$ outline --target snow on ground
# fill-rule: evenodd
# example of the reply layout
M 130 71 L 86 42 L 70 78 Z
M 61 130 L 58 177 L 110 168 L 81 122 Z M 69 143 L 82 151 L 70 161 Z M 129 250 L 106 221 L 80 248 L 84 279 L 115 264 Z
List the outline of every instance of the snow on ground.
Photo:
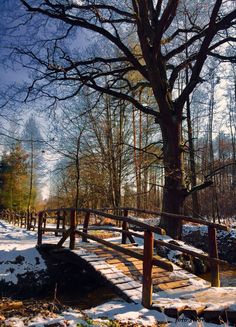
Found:
M 201 225 L 187 224 L 183 226 L 183 234 L 184 236 L 192 233 L 193 232 L 199 231 L 202 236 L 204 236 L 208 234 L 208 227 L 204 225 L 205 226 Z M 236 239 L 236 227 L 232 228 L 228 231 L 220 230 L 217 231 L 217 234 L 219 238 L 224 236 L 229 235 L 230 238 L 234 238 Z
M 24 275 L 24 273 L 33 272 L 36 274 L 38 272 L 46 269 L 46 265 L 38 252 L 35 247 L 36 233 L 32 231 L 27 231 L 22 229 L 18 227 L 14 227 L 6 222 L 1 221 L 0 224 L 0 281 L 4 281 L 8 283 L 17 284 L 18 280 L 18 275 Z
M 210 324 L 203 322 L 195 322 L 181 316 L 177 321 L 164 315 L 163 313 L 157 311 L 145 309 L 141 304 L 128 303 L 122 300 L 118 299 L 103 304 L 85 311 L 83 314 L 78 310 L 69 310 L 57 315 L 53 314 L 49 316 L 42 316 L 38 315 L 29 321 L 27 321 L 27 317 L 20 318 L 16 316 L 5 320 L 4 326 L 15 327 L 32 326 L 36 327 L 51 326 L 59 326 L 63 327 L 70 326 L 117 326 L 111 324 L 111 320 L 117 320 L 121 323 L 138 326 L 152 326 L 157 324 L 157 322 L 164 322 L 169 326 L 178 326 L 182 327 L 189 326 L 202 326 L 211 327 L 219 325 Z M 18 274 L 23 274 L 30 271 L 36 273 L 40 270 L 46 269 L 43 259 L 35 248 L 37 236 L 37 231 L 27 231 L 18 227 L 12 226 L 4 221 L 0 221 L 0 280 L 9 281 L 16 284 L 18 279 Z M 55 236 L 46 236 L 48 242 L 55 240 Z
M 171 327 L 177 326 L 180 327 L 219 327 L 219 325 L 202 321 L 193 321 L 184 316 L 181 316 L 177 319 L 168 318 L 163 314 L 159 312 L 145 309 L 139 305 L 129 304 L 123 301 L 112 301 L 86 311 L 86 315 L 76 310 L 69 310 L 64 312 L 56 317 L 51 317 L 47 318 L 40 315 L 35 317 L 26 323 L 26 319 L 16 317 L 10 318 L 5 321 L 4 326 L 9 327 L 25 327 L 23 326 L 38 327 L 50 326 L 57 327 L 95 327 L 130 326 L 140 327 L 143 326 L 158 326 L 158 321 L 163 323 L 160 325 Z

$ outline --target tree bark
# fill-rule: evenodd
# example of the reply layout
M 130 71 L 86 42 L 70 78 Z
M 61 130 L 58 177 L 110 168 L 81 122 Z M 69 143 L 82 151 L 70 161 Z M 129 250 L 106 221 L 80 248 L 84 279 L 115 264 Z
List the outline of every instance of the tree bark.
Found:
M 183 156 L 183 151 L 181 146 L 182 142 L 182 127 L 181 120 L 173 117 L 172 122 L 167 125 L 162 126 L 163 146 L 163 157 L 165 173 L 165 181 L 163 193 L 163 206 L 162 211 L 164 212 L 180 214 L 182 213 L 184 200 L 187 193 L 184 183 Z M 176 239 L 181 239 L 182 231 L 182 225 L 181 221 L 170 218 L 164 218 L 166 219 L 161 218 L 161 227 L 165 228 L 168 235 Z

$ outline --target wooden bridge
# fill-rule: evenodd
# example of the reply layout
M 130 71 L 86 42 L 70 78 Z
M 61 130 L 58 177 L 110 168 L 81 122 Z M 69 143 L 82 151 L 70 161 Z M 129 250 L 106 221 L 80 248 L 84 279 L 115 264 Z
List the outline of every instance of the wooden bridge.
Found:
M 53 249 L 55 255 L 60 256 L 74 262 L 78 261 L 86 267 L 93 270 L 108 282 L 122 296 L 127 300 L 142 304 L 146 307 L 163 311 L 170 316 L 177 317 L 182 313 L 192 318 L 203 317 L 207 320 L 217 320 L 221 317 L 233 322 L 236 322 L 236 288 L 220 288 L 219 265 L 229 265 L 218 258 L 216 235 L 217 230 L 228 230 L 227 226 L 213 223 L 191 217 L 162 213 L 164 215 L 187 222 L 208 225 L 209 247 L 209 255 L 190 250 L 173 243 L 155 239 L 155 234 L 165 234 L 164 229 L 148 224 L 144 220 L 135 219 L 129 216 L 129 212 L 135 212 L 139 214 L 160 215 L 158 212 L 131 208 L 117 208 L 115 214 L 108 209 L 102 210 L 63 208 L 64 209 L 46 210 L 38 213 L 38 237 L 37 246 L 42 247 L 48 246 L 43 242 L 46 233 L 53 233 L 55 237 L 55 243 Z M 193 257 L 197 257 L 209 263 L 211 267 L 211 284 L 168 261 L 157 255 L 155 250 L 158 246 L 162 246 L 185 253 Z M 80 238 L 80 242 L 76 241 Z

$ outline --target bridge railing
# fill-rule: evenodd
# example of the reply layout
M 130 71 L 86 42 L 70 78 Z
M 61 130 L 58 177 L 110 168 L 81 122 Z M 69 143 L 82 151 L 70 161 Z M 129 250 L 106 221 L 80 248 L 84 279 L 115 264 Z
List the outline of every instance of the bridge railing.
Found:
M 37 224 L 37 214 L 35 211 L 33 212 L 28 213 L 23 211 L 19 212 L 15 212 L 14 210 L 6 209 L 5 209 L 0 212 L 0 218 L 5 220 L 14 225 L 18 226 L 22 228 L 32 229 L 34 230 Z
M 225 225 L 211 222 L 201 219 L 183 215 L 169 213 L 163 212 L 144 209 L 131 208 L 125 207 L 127 208 L 102 208 L 109 211 L 114 210 L 122 210 L 128 216 L 129 212 L 146 214 L 153 215 L 166 218 L 165 217 L 183 221 L 207 226 L 208 230 L 208 255 L 203 254 L 187 249 L 183 247 L 179 246 L 159 240 L 154 240 L 154 244 L 164 246 L 171 249 L 176 250 L 201 259 L 205 261 L 210 263 L 211 277 L 211 285 L 214 287 L 220 287 L 220 266 L 229 266 L 229 263 L 225 261 L 219 259 L 218 253 L 217 238 L 217 230 L 229 231 L 229 227 Z
M 70 239 L 69 245 L 71 249 L 75 248 L 76 237 L 80 236 L 83 242 L 87 242 L 90 239 L 123 253 L 139 259 L 143 261 L 143 302 L 147 307 L 151 303 L 152 293 L 152 266 L 157 265 L 168 270 L 173 268 L 164 261 L 157 261 L 153 254 L 153 250 L 154 246 L 164 246 L 171 249 L 180 251 L 194 257 L 199 258 L 209 263 L 211 267 L 211 280 L 212 286 L 220 286 L 219 269 L 220 265 L 230 265 L 226 262 L 219 259 L 218 255 L 217 240 L 216 236 L 217 230 L 228 230 L 227 226 L 210 222 L 200 219 L 187 216 L 161 212 L 157 211 L 124 207 L 126 208 L 105 208 L 97 210 L 82 208 L 77 209 L 71 208 L 64 208 L 40 211 L 38 215 L 38 236 L 37 244 L 40 246 L 43 240 L 43 234 L 47 232 L 53 232 L 57 236 L 62 236 L 56 246 L 61 247 L 68 238 Z M 155 227 L 145 223 L 145 219 L 141 221 L 130 217 L 129 212 L 135 212 L 144 215 L 148 215 L 168 217 L 174 219 L 208 226 L 209 251 L 208 255 L 200 253 L 187 249 L 178 245 L 154 239 L 153 233 L 165 234 L 165 231 L 159 227 Z M 128 239 L 130 243 L 134 243 L 134 237 L 144 239 L 144 250 L 142 255 L 132 250 L 107 241 L 96 236 L 90 233 L 96 230 L 107 230 L 106 226 L 98 226 L 94 223 L 99 222 L 106 219 L 115 221 L 115 226 L 109 227 L 109 231 L 117 232 L 121 233 L 121 243 L 125 245 Z M 5 215 L 10 222 L 20 224 L 20 219 L 14 212 L 6 212 Z M 143 230 L 143 235 L 136 230 Z M 35 223 L 37 216 L 34 216 Z M 80 221 L 81 226 L 77 226 Z
M 121 216 L 99 211 L 98 210 L 86 209 L 63 208 L 63 209 L 41 211 L 39 214 L 38 229 L 38 246 L 41 246 L 43 241 L 43 236 L 45 232 L 52 232 L 56 235 L 63 234 L 57 245 L 60 248 L 69 237 L 69 246 L 71 250 L 75 248 L 76 237 L 81 237 L 83 242 L 87 242 L 88 240 L 92 240 L 104 245 L 126 255 L 139 259 L 143 262 L 143 287 L 142 302 L 145 307 L 150 307 L 152 302 L 152 267 L 157 266 L 169 271 L 173 271 L 173 265 L 164 259 L 156 258 L 154 255 L 154 233 L 160 233 L 164 234 L 164 230 L 159 227 L 154 227 L 142 222 L 126 216 Z M 97 236 L 92 233 L 96 230 L 107 230 L 110 232 L 116 232 L 121 233 L 122 244 L 126 243 L 128 238 L 131 243 L 135 242 L 133 234 L 144 239 L 144 246 L 143 253 L 137 252 L 131 249 L 123 247 L 110 241 Z M 95 226 L 90 223 L 94 220 L 94 216 L 98 216 L 101 218 L 116 222 L 120 222 L 122 227 L 118 229 L 114 224 L 107 229 L 107 226 Z M 61 226 L 58 222 L 57 217 L 67 217 L 67 223 L 69 219 L 69 225 L 67 226 L 64 221 Z M 142 230 L 145 234 L 141 235 L 129 229 L 131 225 Z M 79 226 L 77 224 L 77 214 L 83 214 L 83 224 Z M 51 225 L 47 224 L 47 219 L 51 224 L 54 223 L 55 227 Z
M 128 216 L 129 211 L 141 212 L 145 214 L 160 215 L 160 212 L 131 208 L 103 208 L 103 211 L 81 208 L 80 209 L 68 208 L 60 209 L 43 211 L 39 213 L 38 232 L 38 246 L 42 245 L 43 234 L 46 232 L 53 232 L 57 235 L 62 234 L 62 237 L 56 245 L 60 248 L 68 238 L 70 239 L 69 246 L 71 249 L 75 248 L 76 237 L 80 236 L 83 242 L 87 242 L 89 239 L 95 241 L 120 252 L 143 261 L 143 304 L 147 307 L 151 305 L 152 299 L 152 266 L 156 265 L 167 270 L 173 270 L 171 264 L 163 260 L 157 260 L 153 255 L 153 251 L 154 245 L 160 245 L 171 249 L 180 251 L 209 262 L 211 266 L 211 272 L 212 286 L 220 286 L 219 277 L 219 265 L 228 265 L 228 263 L 218 258 L 218 254 L 216 238 L 216 229 L 228 230 L 227 226 L 209 222 L 199 219 L 186 216 L 165 213 L 161 213 L 163 216 L 167 216 L 176 219 L 207 225 L 209 236 L 209 255 L 196 252 L 171 243 L 168 243 L 161 240 L 155 240 L 153 233 L 165 234 L 164 230 L 159 227 L 151 226 L 143 221 L 137 220 Z M 115 226 L 109 227 L 109 232 L 117 232 L 121 233 L 121 243 L 125 244 L 129 238 L 130 243 L 134 243 L 134 237 L 143 239 L 144 243 L 144 247 L 143 254 L 138 253 L 130 249 L 118 245 L 94 235 L 90 233 L 96 230 L 107 230 L 107 226 L 96 226 L 91 223 L 95 221 L 95 216 L 121 223 L 121 229 Z M 47 220 L 54 221 L 55 227 L 47 227 Z M 83 219 L 78 219 L 83 225 L 77 226 L 78 220 L 76 216 L 83 214 Z M 112 209 L 118 212 L 123 212 L 123 216 L 111 214 Z M 142 234 L 134 229 L 143 230 Z
M 210 262 L 211 278 L 211 285 L 214 287 L 219 287 L 220 285 L 220 265 L 224 265 L 229 266 L 229 265 L 226 261 L 220 260 L 219 259 L 218 253 L 217 236 L 217 230 L 229 231 L 229 227 L 228 226 L 211 222 L 201 219 L 187 216 L 163 212 L 162 217 L 166 217 L 187 222 L 190 222 L 207 226 L 208 230 L 208 256 L 204 259 Z M 186 251 L 186 249 L 182 249 L 182 253 L 183 252 L 191 254 L 190 251 Z M 205 258 L 203 256 L 198 254 L 198 257 L 196 254 L 195 256 L 203 259 Z

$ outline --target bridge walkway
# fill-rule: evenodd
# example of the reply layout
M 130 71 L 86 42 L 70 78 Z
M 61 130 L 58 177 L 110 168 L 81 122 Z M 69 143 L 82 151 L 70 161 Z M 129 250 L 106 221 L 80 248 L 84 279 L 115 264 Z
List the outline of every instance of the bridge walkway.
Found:
M 153 267 L 152 274 L 153 291 L 152 296 L 153 300 L 151 308 L 163 312 L 168 316 L 176 318 L 183 314 L 191 319 L 197 320 L 202 318 L 207 321 L 212 321 L 219 322 L 219 318 L 232 323 L 236 323 L 236 288 L 232 287 L 228 288 L 223 287 L 219 288 L 211 287 L 210 283 L 187 271 L 173 264 L 173 271 L 171 272 L 159 267 Z M 110 284 L 118 294 L 122 296 L 125 300 L 137 303 L 142 303 L 143 283 L 143 261 L 118 252 L 103 245 L 94 242 L 92 243 L 78 243 L 75 249 L 70 251 L 81 260 L 85 266 L 89 266 Z M 144 250 L 133 244 L 119 244 L 121 247 L 131 249 L 140 255 Z M 156 258 L 163 260 L 160 256 L 155 255 Z M 59 249 L 56 251 L 64 251 Z
M 127 300 L 142 304 L 145 308 L 154 308 L 163 312 L 168 316 L 177 317 L 182 313 L 194 319 L 202 318 L 215 321 L 222 319 L 227 322 L 236 323 L 236 287 L 220 287 L 219 268 L 223 265 L 228 267 L 228 263 L 218 258 L 217 241 L 217 231 L 229 231 L 229 226 L 214 223 L 197 218 L 167 213 L 159 213 L 148 210 L 125 208 L 115 208 L 115 214 L 108 211 L 83 208 L 59 208 L 41 211 L 38 215 L 38 237 L 37 246 L 42 247 L 44 234 L 49 233 L 55 236 L 54 250 L 60 255 L 64 252 L 64 256 L 71 262 L 71 254 L 74 261 L 80 261 L 107 281 Z M 163 234 L 165 231 L 159 227 L 150 225 L 143 220 L 135 219 L 127 214 L 132 210 L 139 213 L 165 217 L 207 226 L 208 230 L 208 243 L 209 247 L 208 254 L 186 248 L 176 242 L 168 243 L 155 237 L 156 234 Z M 204 280 L 184 270 L 165 259 L 155 255 L 156 246 L 163 246 L 173 250 L 179 251 L 191 257 L 196 257 L 208 263 L 211 269 L 211 284 Z M 120 235 L 121 244 L 104 236 L 107 233 Z M 142 239 L 143 247 L 137 246 L 135 239 Z M 62 246 L 69 239 L 68 249 Z M 123 215 L 119 214 L 123 209 Z

